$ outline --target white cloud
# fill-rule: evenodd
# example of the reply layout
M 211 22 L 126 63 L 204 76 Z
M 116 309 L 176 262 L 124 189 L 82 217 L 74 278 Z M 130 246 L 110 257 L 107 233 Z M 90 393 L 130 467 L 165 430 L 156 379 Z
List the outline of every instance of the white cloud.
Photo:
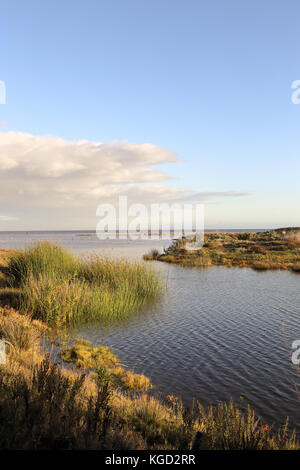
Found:
M 169 162 L 177 162 L 175 153 L 167 149 L 163 149 L 151 144 L 138 144 L 123 142 L 102 143 L 83 141 L 74 142 L 55 137 L 41 137 L 18 132 L 1 132 L 0 141 L 1 200 L 31 200 L 33 205 L 42 204 L 52 206 L 56 204 L 70 206 L 73 202 L 79 205 L 81 199 L 94 199 L 104 194 L 115 191 L 121 185 L 130 185 L 140 183 L 151 183 L 160 182 L 168 179 L 163 173 L 150 167 Z
M 88 224 L 95 220 L 96 207 L 99 203 L 111 201 L 119 195 L 128 195 L 131 201 L 148 203 L 182 199 L 188 194 L 186 190 L 167 187 L 162 183 L 170 178 L 162 172 L 154 167 L 167 163 L 180 161 L 174 152 L 151 144 L 140 144 L 124 142 L 115 142 L 105 143 L 85 141 L 69 141 L 62 138 L 49 136 L 45 137 L 12 131 L 8 132 L 0 132 L 0 211 L 7 213 L 11 212 L 21 214 L 38 228 L 40 224 L 47 224 L 50 218 L 53 226 L 59 220 L 72 224 L 73 229 L 77 219 L 79 227 L 83 220 L 89 220 Z M 219 193 L 201 193 L 196 195 L 199 200 L 207 200 L 210 196 L 217 197 Z M 232 192 L 219 194 L 233 196 Z

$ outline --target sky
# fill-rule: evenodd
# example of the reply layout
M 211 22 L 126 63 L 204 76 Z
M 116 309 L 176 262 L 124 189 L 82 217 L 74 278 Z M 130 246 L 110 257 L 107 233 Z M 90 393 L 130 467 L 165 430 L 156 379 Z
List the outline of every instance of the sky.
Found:
M 119 195 L 128 195 L 130 202 L 150 203 L 192 200 L 205 204 L 205 228 L 265 228 L 300 225 L 298 202 L 300 198 L 300 106 L 292 103 L 292 82 L 300 80 L 299 43 L 299 25 L 300 3 L 296 0 L 266 0 L 262 1 L 218 0 L 84 0 L 11 1 L 1 3 L 1 30 L 0 80 L 6 89 L 5 104 L 0 104 L 0 230 L 94 229 L 97 223 L 96 210 L 99 204 L 115 201 Z

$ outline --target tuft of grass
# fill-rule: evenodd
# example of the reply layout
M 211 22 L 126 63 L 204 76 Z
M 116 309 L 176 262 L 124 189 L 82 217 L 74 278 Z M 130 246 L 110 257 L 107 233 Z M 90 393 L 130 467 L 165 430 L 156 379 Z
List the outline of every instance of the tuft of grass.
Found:
M 120 286 L 127 286 L 133 294 L 141 298 L 149 299 L 157 297 L 162 291 L 162 284 L 160 276 L 149 266 L 146 267 L 143 263 L 137 261 L 131 262 L 125 259 L 113 259 L 105 257 L 95 257 L 95 256 L 81 263 L 79 268 L 78 277 L 85 280 L 94 285 L 103 285 L 113 290 L 120 288 Z
M 138 374 L 120 367 L 113 369 L 111 375 L 112 379 L 119 387 L 131 392 L 145 392 L 152 388 L 152 383 L 151 385 L 150 379 L 143 374 Z
M 50 273 L 61 277 L 66 276 L 70 277 L 71 276 L 75 277 L 77 273 L 79 265 L 79 261 L 74 255 L 64 248 L 46 241 L 44 242 L 39 242 L 34 245 L 27 248 L 22 252 L 17 252 L 10 257 L 6 270 L 6 274 L 11 284 L 15 287 L 20 287 L 27 279 L 30 276 L 36 277 L 42 274 L 46 275 Z
M 269 264 L 264 262 L 257 262 L 253 264 L 253 269 L 259 271 L 264 271 L 269 269 Z
M 120 388 L 133 392 L 147 391 L 151 386 L 150 380 L 142 374 L 137 374 L 125 369 L 120 364 L 119 360 L 113 353 L 109 347 L 103 346 L 93 346 L 89 341 L 77 340 L 74 345 L 64 348 L 60 354 L 62 360 L 68 363 L 74 363 L 78 368 L 88 370 L 94 370 L 101 369 L 105 370 L 113 385 Z
M 93 346 L 91 342 L 79 339 L 74 344 L 63 349 L 60 355 L 63 361 L 70 363 L 75 363 L 76 367 L 83 369 L 95 369 L 95 370 L 100 368 L 111 369 L 115 367 L 119 367 L 119 362 L 117 358 L 111 351 L 109 347 L 103 346 Z
M 48 275 L 41 275 L 37 278 L 31 277 L 23 284 L 22 293 L 19 305 L 20 311 L 24 313 L 31 313 L 35 319 L 39 319 L 51 326 L 61 327 L 72 326 L 92 322 L 103 322 L 101 323 L 114 322 L 126 318 L 137 312 L 145 303 L 149 298 L 139 292 L 139 286 L 130 285 L 127 281 L 120 284 L 114 289 L 104 284 L 99 286 L 91 284 L 84 280 L 75 279 L 71 281 L 68 279 L 62 279 Z

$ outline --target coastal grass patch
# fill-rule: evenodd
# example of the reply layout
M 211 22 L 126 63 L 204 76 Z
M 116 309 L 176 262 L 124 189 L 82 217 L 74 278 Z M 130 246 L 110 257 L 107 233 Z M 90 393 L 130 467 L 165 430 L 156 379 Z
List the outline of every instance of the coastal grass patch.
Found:
M 98 286 L 90 283 L 84 280 L 78 279 L 59 278 L 52 275 L 41 275 L 35 278 L 31 276 L 22 286 L 19 304 L 20 312 L 32 314 L 33 318 L 39 319 L 52 327 L 63 328 L 67 326 L 76 326 L 88 323 L 111 323 L 128 317 L 139 310 L 144 304 L 146 299 L 137 295 L 131 288 L 130 283 L 122 283 L 117 288 L 113 289 L 104 284 Z
M 9 259 L 5 272 L 9 282 L 14 287 L 19 287 L 25 283 L 29 277 L 37 277 L 37 276 L 50 274 L 61 277 L 70 276 L 76 277 L 79 266 L 79 261 L 77 257 L 64 248 L 47 241 L 43 242 L 39 242 L 27 248 L 23 251 L 19 251 L 13 254 Z
M 135 296 L 146 299 L 156 298 L 162 292 L 163 288 L 161 278 L 154 270 L 140 262 L 136 261 L 131 262 L 125 259 L 115 259 L 104 257 L 93 256 L 86 260 L 81 262 L 78 273 L 78 278 L 83 279 L 93 285 L 102 285 L 114 290 L 126 285 Z
M 4 302 L 14 302 L 14 306 L 20 309 L 22 313 L 29 314 L 51 326 L 61 327 L 72 326 L 89 322 L 114 322 L 134 314 L 148 302 L 157 298 L 163 290 L 163 285 L 160 277 L 150 267 L 138 262 L 131 263 L 125 260 L 115 260 L 93 256 L 88 259 L 78 258 L 63 247 L 57 246 L 49 242 L 41 242 L 11 256 L 6 267 L 6 274 L 7 282 L 10 288 L 4 289 L 0 295 Z

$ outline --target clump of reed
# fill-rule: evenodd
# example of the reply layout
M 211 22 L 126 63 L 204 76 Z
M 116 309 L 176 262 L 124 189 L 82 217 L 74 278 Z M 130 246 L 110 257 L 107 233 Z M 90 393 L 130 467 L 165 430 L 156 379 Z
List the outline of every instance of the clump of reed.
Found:
M 162 283 L 160 277 L 150 268 L 141 263 L 131 263 L 125 260 L 111 260 L 107 258 L 93 257 L 89 259 L 79 259 L 62 247 L 54 245 L 48 242 L 43 242 L 28 248 L 22 252 L 15 253 L 10 259 L 6 268 L 6 275 L 11 286 L 18 289 L 17 295 L 14 291 L 14 298 L 20 311 L 53 326 L 61 327 L 89 322 L 110 322 L 124 318 L 136 312 L 147 302 L 156 298 L 162 292 Z
M 141 299 L 148 299 L 155 298 L 162 292 L 162 284 L 161 279 L 155 271 L 148 266 L 146 267 L 143 263 L 136 261 L 131 262 L 125 259 L 113 259 L 106 257 L 96 257 L 94 256 L 89 259 L 80 263 L 78 277 L 87 281 L 93 285 L 99 285 L 106 286 L 113 290 L 117 289 L 121 286 L 126 286 L 135 295 Z
M 6 270 L 6 275 L 11 285 L 15 287 L 20 287 L 31 276 L 47 275 L 50 274 L 61 277 L 67 276 L 71 276 L 75 277 L 78 271 L 79 261 L 74 255 L 64 248 L 46 241 L 44 242 L 39 242 L 21 252 L 17 252 L 10 257 Z
M 31 277 L 25 282 L 22 288 L 22 293 L 19 304 L 20 311 L 25 313 L 29 312 L 36 318 L 41 320 L 49 325 L 58 327 L 73 326 L 90 322 L 100 322 L 104 323 L 117 321 L 127 317 L 138 311 L 141 306 L 145 304 L 146 299 L 137 295 L 128 283 L 122 283 L 117 288 L 113 289 L 106 285 L 98 286 L 79 279 L 71 280 L 65 278 L 61 279 L 50 275 L 41 275 L 36 278 Z

